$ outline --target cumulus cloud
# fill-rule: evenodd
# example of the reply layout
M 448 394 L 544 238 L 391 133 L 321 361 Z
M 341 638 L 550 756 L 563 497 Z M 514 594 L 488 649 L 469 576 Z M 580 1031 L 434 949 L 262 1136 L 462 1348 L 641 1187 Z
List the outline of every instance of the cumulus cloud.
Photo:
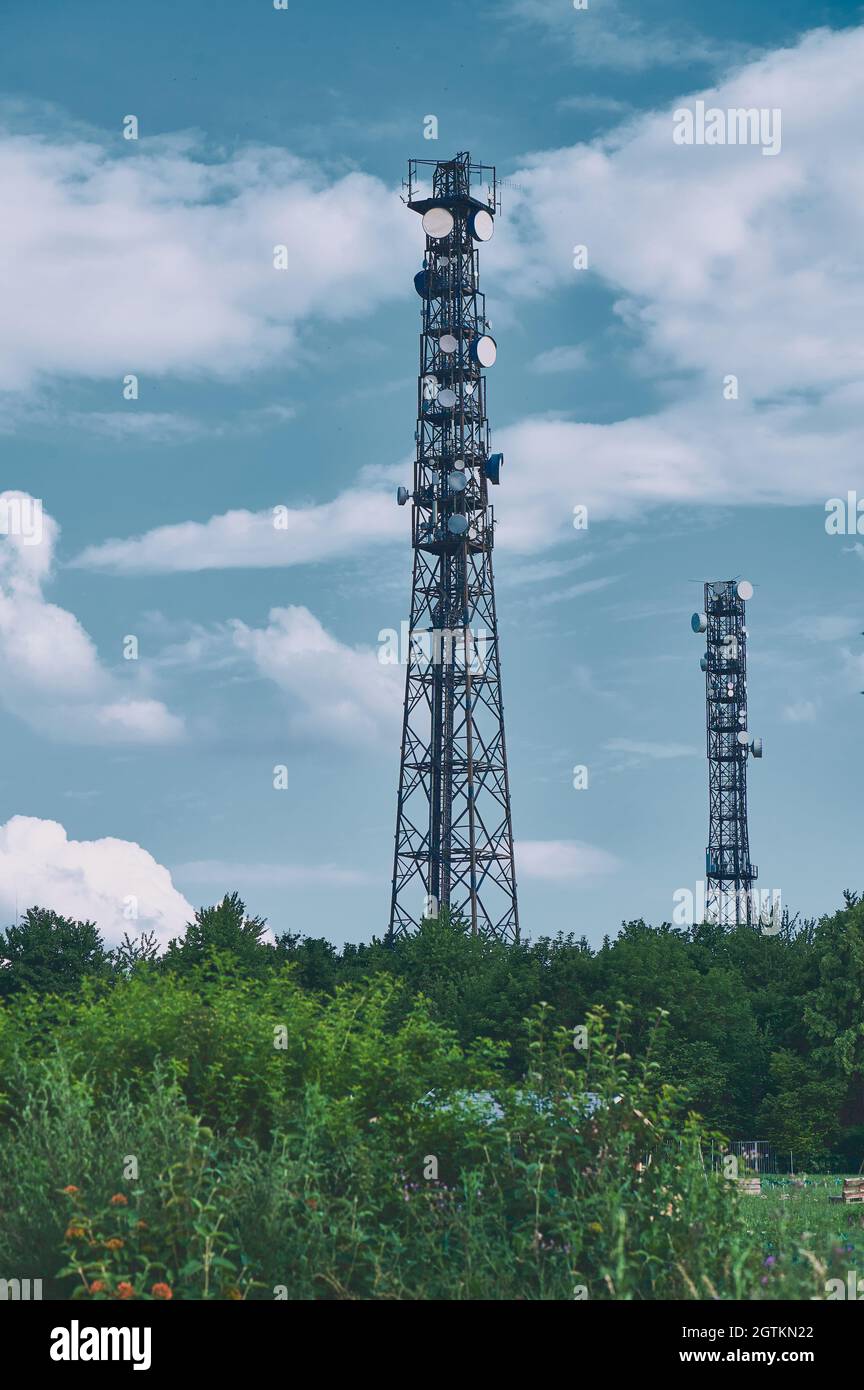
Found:
M 319 168 L 275 148 L 252 147 L 221 158 L 199 148 L 192 137 L 122 140 L 80 136 L 64 142 L 22 133 L 7 118 L 0 132 L 0 176 L 7 205 L 16 211 L 0 225 L 0 389 L 24 390 L 47 374 L 118 377 L 125 372 L 228 375 L 285 360 L 300 351 L 300 321 L 339 318 L 365 313 L 390 294 L 401 293 L 417 258 L 416 230 L 393 189 L 360 172 L 330 179 Z M 275 246 L 286 246 L 286 269 L 274 269 Z
M 132 692 L 101 664 L 93 641 L 72 613 L 46 600 L 42 589 L 50 579 L 59 527 L 35 500 L 20 492 L 0 493 L 0 704 L 35 729 L 56 738 L 96 742 L 165 743 L 181 738 L 184 724 L 161 703 L 135 688 Z
M 117 945 L 127 932 L 132 938 L 143 931 L 154 932 L 162 945 L 183 929 L 193 915 L 192 907 L 173 885 L 170 873 L 137 843 L 114 838 L 85 841 L 70 840 L 63 826 L 54 821 L 16 815 L 0 828 L 0 911 L 8 921 L 31 906 L 46 907 L 73 919 L 95 921 L 108 945 Z
M 629 520 L 667 505 L 820 505 L 858 483 L 864 449 L 864 263 L 864 154 L 856 141 L 864 29 L 813 32 L 796 45 L 744 65 L 716 88 L 692 95 L 723 109 L 756 106 L 782 110 L 782 151 L 768 160 L 753 146 L 683 146 L 673 143 L 673 112 L 684 101 L 628 122 L 601 140 L 531 156 L 514 175 L 506 212 L 484 266 L 494 297 L 574 294 L 586 273 L 573 270 L 573 244 L 588 245 L 590 271 L 615 294 L 615 312 L 635 345 L 632 365 L 654 379 L 666 404 L 646 415 L 593 425 L 563 414 L 527 417 L 495 431 L 495 447 L 505 452 L 504 485 L 495 495 L 499 548 L 539 553 L 572 534 L 572 508 L 585 504 L 590 520 Z M 293 511 L 289 545 L 268 531 L 267 515 L 233 514 L 90 548 L 82 562 L 103 568 L 163 570 L 318 559 L 406 534 L 389 492 L 367 481 L 330 501 Z M 724 381 L 737 377 L 738 399 L 724 399 Z M 563 361 L 552 348 L 539 362 L 548 369 Z
M 391 735 L 404 692 L 404 669 L 394 664 L 381 664 L 377 649 L 345 646 L 332 636 L 306 607 L 272 608 L 265 628 L 252 628 L 236 619 L 229 625 L 236 649 L 248 657 L 259 674 L 270 679 L 293 700 L 291 727 L 294 734 L 322 737 L 357 746 Z
M 555 882 L 572 881 L 608 874 L 620 866 L 615 856 L 604 850 L 576 840 L 547 840 L 543 841 L 518 841 L 513 849 L 519 877 Z
M 617 314 L 643 335 L 645 369 L 709 373 L 718 387 L 725 373 L 739 374 L 742 396 L 748 399 L 797 390 L 833 388 L 860 380 L 864 351 L 857 328 L 861 309 L 861 236 L 864 205 L 860 191 L 864 158 L 855 137 L 864 29 L 812 32 L 795 48 L 781 49 L 741 68 L 721 84 L 624 125 L 602 140 L 535 155 L 514 175 L 513 216 L 502 225 L 508 244 L 508 282 L 522 271 L 524 288 L 541 277 L 545 289 L 574 284 L 573 242 L 587 245 L 591 270 L 621 293 Z M 700 98 L 710 107 L 780 109 L 783 119 L 782 153 L 766 160 L 757 146 L 676 145 L 673 141 L 674 111 Z
M 391 489 L 359 487 L 347 490 L 330 502 L 293 507 L 281 504 L 262 512 L 236 510 L 212 517 L 207 522 L 189 522 L 156 528 L 138 538 L 111 540 L 87 548 L 74 562 L 81 567 L 121 573 L 164 573 L 238 567 L 287 566 L 331 558 L 387 541 L 405 538 L 404 512 L 397 511 Z

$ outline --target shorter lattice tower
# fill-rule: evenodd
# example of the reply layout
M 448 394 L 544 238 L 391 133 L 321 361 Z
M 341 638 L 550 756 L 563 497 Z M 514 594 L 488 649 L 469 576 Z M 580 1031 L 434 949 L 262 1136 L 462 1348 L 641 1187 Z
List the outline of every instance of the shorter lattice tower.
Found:
M 747 799 L 747 755 L 762 758 L 762 739 L 750 737 L 747 726 L 747 689 L 745 603 L 753 596 L 753 586 L 746 580 L 711 581 L 704 584 L 704 611 L 693 615 L 691 623 L 694 632 L 706 635 L 707 650 L 699 663 L 706 676 L 707 751 L 709 767 L 709 833 L 706 854 L 706 920 L 732 924 L 755 924 L 760 918 L 752 889 L 759 872 L 750 860 Z

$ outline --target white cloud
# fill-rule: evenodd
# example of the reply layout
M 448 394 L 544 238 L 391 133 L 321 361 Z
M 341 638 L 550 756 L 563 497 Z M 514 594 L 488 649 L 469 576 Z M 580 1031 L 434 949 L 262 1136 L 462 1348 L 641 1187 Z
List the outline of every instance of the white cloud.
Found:
M 579 370 L 585 366 L 587 361 L 587 353 L 585 347 L 575 345 L 573 346 L 559 346 L 540 353 L 530 364 L 530 369 L 539 374 L 550 374 L 561 373 Z
M 621 116 L 633 110 L 630 103 L 617 98 L 598 94 L 584 93 L 570 96 L 559 100 L 556 105 L 558 110 L 572 110 L 591 113 L 602 113 Z
M 377 882 L 375 878 L 367 872 L 330 864 L 301 864 L 243 863 L 205 860 L 187 862 L 173 867 L 174 878 L 182 881 L 213 886 L 223 893 L 237 888 L 245 892 L 248 887 L 294 887 L 298 886 L 355 887 Z
M 18 133 L 7 120 L 0 135 L 0 177 L 7 206 L 16 210 L 0 224 L 0 389 L 25 390 L 47 374 L 118 378 L 127 373 L 232 375 L 297 355 L 301 322 L 313 319 L 340 319 L 364 313 L 388 296 L 403 293 L 418 256 L 417 227 L 393 191 L 377 179 L 356 172 L 331 180 L 316 167 L 275 148 L 250 147 L 222 159 L 198 148 L 191 136 L 127 141 L 100 137 L 71 139 L 64 143 Z M 287 270 L 274 270 L 273 248 L 287 245 Z
M 495 447 L 506 454 L 501 489 L 495 493 L 499 548 L 536 553 L 572 536 L 572 508 L 586 504 L 590 521 L 631 521 L 667 505 L 817 505 L 857 484 L 864 447 L 864 252 L 864 156 L 857 141 L 860 72 L 864 66 L 864 29 L 812 32 L 800 44 L 752 62 L 701 98 L 722 108 L 756 105 L 783 110 L 783 151 L 771 160 L 747 146 L 678 146 L 672 140 L 674 108 L 639 117 L 594 143 L 533 155 L 515 178 L 488 263 L 493 296 L 577 293 L 586 273 L 572 270 L 573 243 L 588 245 L 591 271 L 617 295 L 616 312 L 638 346 L 633 364 L 655 379 L 668 404 L 648 415 L 598 425 L 546 414 L 517 421 L 495 432 Z M 288 532 L 271 534 L 266 514 L 235 513 L 89 548 L 81 563 L 116 570 L 163 570 L 315 560 L 406 536 L 406 517 L 394 509 L 388 485 L 403 469 L 380 469 L 328 503 L 292 509 Z M 738 377 L 739 400 L 725 400 L 722 385 L 729 374 Z M 489 396 L 495 410 L 494 372 Z M 569 16 L 578 25 L 588 13 Z
M 0 911 L 10 923 L 15 915 L 34 905 L 48 908 L 73 919 L 95 921 L 108 945 L 117 945 L 127 932 L 132 938 L 142 931 L 154 932 L 163 945 L 193 917 L 193 908 L 173 886 L 170 873 L 137 843 L 113 838 L 85 841 L 70 840 L 61 823 L 17 815 L 0 828 Z
M 237 650 L 249 657 L 259 673 L 275 682 L 295 703 L 291 724 L 294 735 L 314 735 L 356 746 L 391 736 L 404 692 L 404 667 L 379 663 L 377 649 L 349 647 L 335 639 L 309 610 L 300 606 L 271 609 L 266 628 L 252 628 L 236 619 L 229 624 Z
M 518 876 L 554 882 L 578 880 L 610 873 L 620 866 L 616 857 L 604 850 L 576 840 L 551 840 L 547 841 L 518 841 L 514 848 Z
M 621 739 L 613 739 L 604 744 L 605 750 L 626 753 L 653 760 L 665 760 L 683 757 L 697 756 L 701 751 L 689 745 L 671 742 L 667 743 Z
M 783 719 L 787 722 L 795 723 L 814 722 L 816 718 L 817 710 L 816 704 L 809 700 L 800 700 L 784 707 L 782 713 Z
M 591 270 L 625 294 L 617 313 L 646 336 L 645 368 L 707 372 L 718 389 L 724 373 L 739 374 L 743 399 L 802 388 L 826 388 L 859 381 L 864 353 L 857 330 L 864 291 L 860 283 L 862 202 L 857 190 L 864 159 L 855 136 L 864 30 L 816 31 L 794 48 L 780 50 L 742 68 L 720 86 L 698 94 L 711 106 L 781 108 L 785 122 L 782 153 L 767 160 L 756 147 L 678 146 L 672 141 L 672 111 L 684 102 L 634 120 L 599 141 L 535 155 L 514 176 L 517 186 L 512 214 L 501 226 L 509 245 L 508 283 L 522 266 L 528 276 L 545 275 L 547 287 L 572 286 L 580 273 L 572 269 L 572 243 L 588 245 Z
M 405 513 L 396 507 L 392 489 L 351 488 L 330 502 L 256 512 L 238 510 L 212 517 L 204 523 L 190 522 L 156 528 L 139 538 L 107 541 L 87 548 L 74 562 L 80 566 L 120 573 L 164 573 L 238 567 L 287 566 L 337 557 L 368 546 L 405 538 Z
M 94 643 L 73 614 L 46 600 L 42 587 L 50 580 L 59 527 L 52 517 L 39 509 L 41 538 L 14 525 L 14 514 L 6 509 L 6 533 L 0 532 L 0 705 L 41 733 L 66 741 L 158 743 L 174 741 L 183 734 L 183 723 L 160 702 L 145 695 L 137 685 L 130 695 L 119 679 L 101 665 Z M 7 492 L 0 494 L 0 507 L 30 501 L 25 493 Z
M 833 643 L 857 634 L 860 630 L 860 619 L 836 614 L 818 615 L 812 614 L 797 619 L 789 625 L 789 630 L 795 637 L 815 641 Z
M 562 44 L 580 66 L 636 72 L 656 67 L 677 66 L 694 63 L 715 63 L 741 50 L 741 44 L 723 44 L 699 32 L 676 15 L 674 25 L 664 26 L 656 21 L 648 24 L 620 0 L 593 0 L 581 9 L 560 0 L 507 0 L 507 9 L 510 15 L 539 27 L 559 49 Z

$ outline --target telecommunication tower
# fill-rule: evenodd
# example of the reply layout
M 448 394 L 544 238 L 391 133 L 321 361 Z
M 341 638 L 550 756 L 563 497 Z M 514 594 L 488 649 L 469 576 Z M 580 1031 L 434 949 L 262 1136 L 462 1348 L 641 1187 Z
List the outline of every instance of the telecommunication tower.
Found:
M 751 738 L 747 728 L 747 693 L 745 604 L 753 595 L 753 586 L 747 580 L 729 580 L 704 583 L 704 611 L 694 614 L 690 622 L 694 632 L 706 635 L 706 652 L 699 663 L 706 676 L 707 747 L 709 770 L 709 834 L 706 852 L 706 919 L 713 922 L 754 924 L 761 916 L 753 899 L 753 886 L 759 871 L 750 860 L 747 805 L 747 754 L 760 759 L 764 750 L 761 738 Z
M 495 168 L 472 163 L 468 152 L 446 161 L 410 161 L 403 202 L 421 217 L 426 239 L 423 267 L 413 281 L 422 303 L 414 487 L 397 489 L 398 504 L 411 503 L 411 531 L 414 556 L 389 939 L 411 931 L 444 908 L 467 921 L 474 932 L 517 941 L 519 929 L 492 559 L 494 518 L 487 487 L 499 484 L 503 455 L 490 453 L 484 370 L 494 365 L 497 353 L 479 286 L 479 245 L 491 239 L 499 206 Z

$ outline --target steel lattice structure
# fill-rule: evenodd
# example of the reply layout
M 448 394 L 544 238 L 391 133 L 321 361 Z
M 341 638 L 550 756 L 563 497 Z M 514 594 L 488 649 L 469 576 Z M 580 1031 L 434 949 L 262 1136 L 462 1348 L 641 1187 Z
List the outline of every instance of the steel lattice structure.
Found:
M 707 921 L 753 924 L 760 916 L 753 898 L 753 886 L 759 871 L 750 860 L 747 799 L 747 756 L 762 757 L 762 739 L 751 739 L 747 731 L 746 602 L 754 592 L 749 582 L 730 580 L 704 583 L 704 612 L 692 616 L 693 631 L 706 634 L 707 649 L 700 663 L 706 677 L 707 751 L 709 766 L 709 839 L 706 851 Z
M 444 908 L 470 923 L 471 931 L 517 941 L 519 928 L 492 558 L 494 521 L 487 486 L 498 483 L 502 455 L 491 455 L 483 368 L 494 363 L 496 353 L 479 284 L 478 244 L 490 239 L 498 206 L 495 168 L 472 164 L 467 152 L 449 161 L 410 161 L 404 202 L 422 217 L 427 240 L 423 269 L 414 279 L 422 304 L 414 487 L 398 489 L 399 503 L 412 502 L 411 524 L 414 558 L 389 939 L 407 933 Z M 423 197 L 420 183 L 431 172 L 431 196 Z M 472 197 L 471 182 L 484 184 L 484 197 Z

